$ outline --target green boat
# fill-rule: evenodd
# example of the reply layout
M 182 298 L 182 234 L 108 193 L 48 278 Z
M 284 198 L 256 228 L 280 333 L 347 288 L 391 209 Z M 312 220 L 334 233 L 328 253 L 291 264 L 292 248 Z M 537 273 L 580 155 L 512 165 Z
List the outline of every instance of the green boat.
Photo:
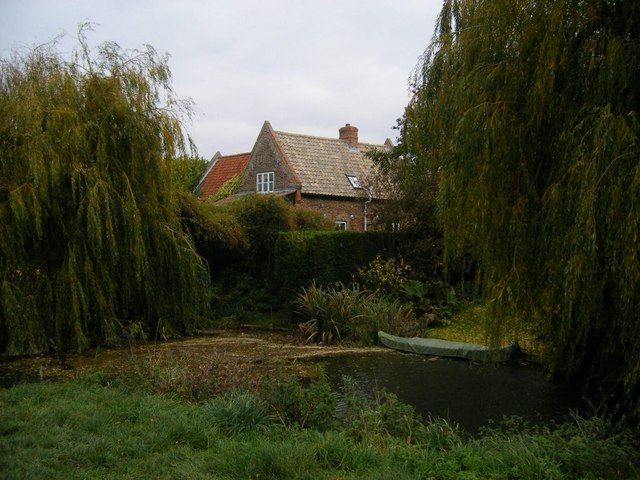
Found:
M 420 354 L 464 359 L 479 362 L 503 362 L 515 360 L 520 356 L 520 348 L 515 341 L 508 346 L 497 349 L 492 349 L 481 345 L 430 338 L 408 337 L 400 337 L 392 335 L 379 331 L 378 336 L 379 342 L 386 347 L 405 352 Z

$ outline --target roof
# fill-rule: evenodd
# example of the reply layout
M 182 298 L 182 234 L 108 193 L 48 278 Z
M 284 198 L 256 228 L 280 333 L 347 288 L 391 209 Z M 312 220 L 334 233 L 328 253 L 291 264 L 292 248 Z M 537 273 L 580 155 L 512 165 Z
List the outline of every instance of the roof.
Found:
M 348 176 L 355 176 L 360 184 L 366 185 L 366 180 L 373 172 L 373 161 L 363 154 L 375 148 L 384 150 L 388 146 L 360 143 L 354 147 L 347 142 L 338 138 L 327 138 L 273 131 L 274 135 L 289 163 L 299 178 L 302 185 L 302 194 L 308 194 L 343 197 L 365 197 L 369 195 L 364 188 L 354 188 L 354 179 L 350 180 Z
M 234 176 L 243 172 L 250 158 L 250 153 L 245 153 L 223 156 L 218 153 L 215 154 L 210 165 L 204 175 L 199 184 L 199 188 L 203 197 L 207 197 L 216 193 L 224 183 L 234 177 Z

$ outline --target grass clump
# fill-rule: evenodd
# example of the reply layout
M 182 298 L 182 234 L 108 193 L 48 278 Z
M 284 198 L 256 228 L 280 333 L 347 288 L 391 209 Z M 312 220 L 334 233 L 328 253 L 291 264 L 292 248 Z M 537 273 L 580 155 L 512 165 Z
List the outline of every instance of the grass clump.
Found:
M 345 285 L 340 283 L 320 287 L 313 281 L 309 288 L 304 288 L 295 301 L 294 306 L 303 322 L 300 325 L 301 331 L 307 335 L 307 341 L 315 341 L 327 344 L 346 339 L 352 340 L 364 345 L 372 345 L 377 330 L 384 330 L 391 333 L 402 334 L 415 329 L 415 319 L 412 309 L 398 301 L 381 298 L 377 294 L 362 289 L 356 284 Z
M 204 416 L 206 420 L 217 428 L 223 433 L 230 435 L 256 431 L 266 431 L 275 425 L 276 417 L 272 415 L 268 404 L 252 392 L 234 390 L 225 393 L 207 402 L 204 406 Z

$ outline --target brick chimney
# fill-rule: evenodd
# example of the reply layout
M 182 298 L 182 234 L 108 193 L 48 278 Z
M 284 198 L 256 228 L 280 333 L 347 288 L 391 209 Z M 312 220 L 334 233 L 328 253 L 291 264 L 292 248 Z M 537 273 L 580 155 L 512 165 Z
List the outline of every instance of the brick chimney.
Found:
M 357 146 L 358 142 L 358 128 L 347 123 L 345 126 L 339 129 L 339 136 L 340 140 L 346 141 L 353 146 Z

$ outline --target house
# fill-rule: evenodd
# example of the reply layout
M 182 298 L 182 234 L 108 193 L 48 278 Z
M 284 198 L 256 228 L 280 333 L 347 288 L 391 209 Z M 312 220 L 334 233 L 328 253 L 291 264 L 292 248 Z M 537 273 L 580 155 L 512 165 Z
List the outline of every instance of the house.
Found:
M 347 124 L 339 130 L 337 138 L 327 138 L 276 131 L 267 120 L 261 130 L 247 161 L 238 193 L 240 195 L 255 192 L 261 194 L 272 194 L 284 196 L 295 206 L 320 212 L 327 218 L 335 222 L 337 228 L 351 230 L 367 230 L 373 228 L 375 203 L 383 198 L 372 189 L 370 179 L 373 172 L 373 162 L 364 153 L 374 149 L 389 149 L 392 145 L 389 139 L 382 145 L 359 143 L 357 127 Z M 201 191 L 205 195 L 204 183 L 220 184 L 221 179 L 208 179 L 216 174 L 216 167 L 214 162 L 201 182 Z M 217 162 L 234 156 L 225 157 L 219 156 Z M 244 158 L 244 154 L 237 156 Z

